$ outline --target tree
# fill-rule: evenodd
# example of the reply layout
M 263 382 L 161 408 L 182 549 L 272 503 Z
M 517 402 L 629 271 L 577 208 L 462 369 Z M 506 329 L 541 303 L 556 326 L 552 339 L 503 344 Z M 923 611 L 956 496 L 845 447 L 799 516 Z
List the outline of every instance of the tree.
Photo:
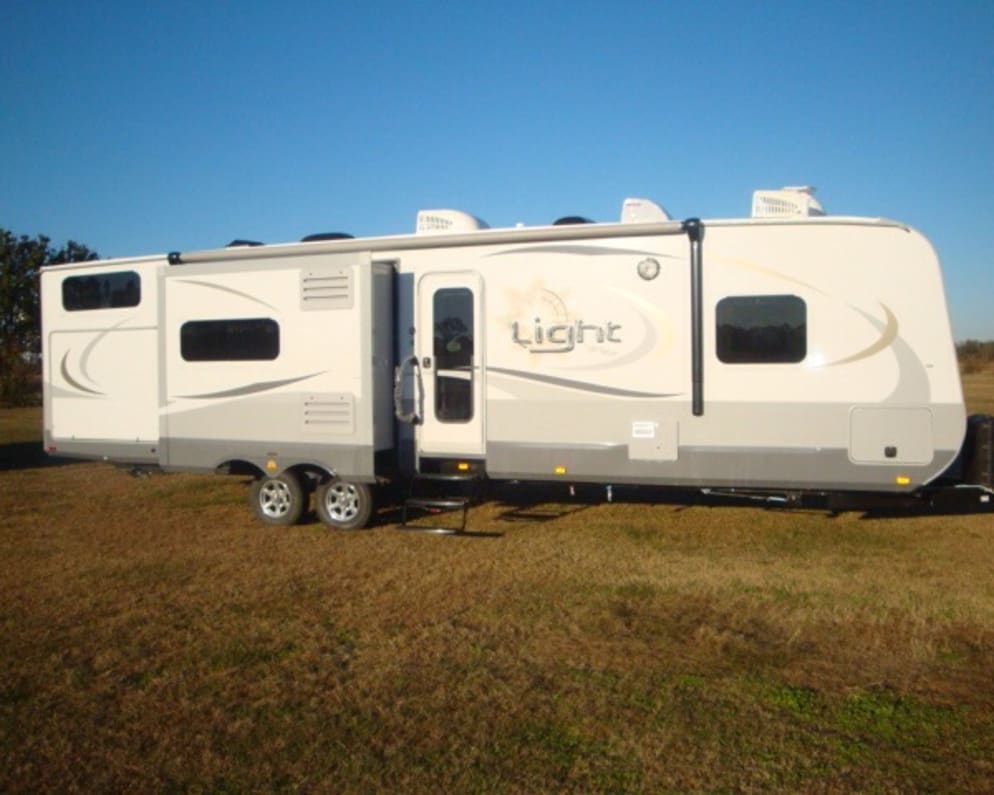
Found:
M 83 245 L 70 240 L 63 248 L 53 249 L 48 238 L 40 234 L 34 238 L 22 235 L 18 237 L 7 230 L 0 228 L 0 403 L 19 405 L 30 401 L 37 394 L 38 376 L 38 360 L 41 338 L 39 288 L 39 269 L 46 265 L 97 259 L 97 254 Z

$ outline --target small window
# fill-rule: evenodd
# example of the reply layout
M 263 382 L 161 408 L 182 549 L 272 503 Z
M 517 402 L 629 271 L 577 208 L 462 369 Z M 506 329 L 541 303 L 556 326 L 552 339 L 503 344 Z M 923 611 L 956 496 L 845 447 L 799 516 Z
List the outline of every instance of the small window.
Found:
M 433 298 L 435 378 L 435 411 L 437 419 L 442 422 L 469 422 L 473 416 L 473 383 L 474 327 L 473 294 L 468 288 L 447 288 L 436 291 Z
M 141 296 L 140 279 L 139 274 L 133 271 L 113 272 L 115 273 L 93 274 L 66 277 L 62 282 L 62 297 L 63 307 L 68 311 L 92 310 L 138 306 Z
M 802 362 L 806 355 L 806 305 L 802 299 L 793 295 L 771 295 L 767 296 L 739 296 L 722 299 L 716 307 L 717 355 L 721 362 L 733 364 L 777 364 Z
M 274 320 L 265 318 L 187 321 L 181 328 L 181 355 L 184 360 L 192 362 L 272 360 L 278 357 L 280 348 L 279 327 Z

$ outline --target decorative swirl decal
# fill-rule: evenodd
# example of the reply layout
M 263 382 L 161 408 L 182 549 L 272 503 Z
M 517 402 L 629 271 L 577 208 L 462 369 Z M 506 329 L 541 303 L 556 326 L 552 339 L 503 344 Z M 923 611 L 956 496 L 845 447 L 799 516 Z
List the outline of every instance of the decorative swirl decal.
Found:
M 95 379 L 90 375 L 89 368 L 89 362 L 91 354 L 98 344 L 110 333 L 118 330 L 126 323 L 130 322 L 131 318 L 130 316 L 99 333 L 84 349 L 79 360 L 79 368 L 82 375 L 92 383 L 96 383 Z
M 264 382 L 259 382 L 235 388 L 209 393 L 186 395 L 177 395 L 176 398 L 187 399 L 210 399 L 245 396 L 275 389 L 284 386 L 306 380 L 322 374 L 328 371 L 321 371 L 293 378 Z
M 644 398 L 651 398 L 655 399 L 676 397 L 683 393 L 653 393 L 621 389 L 580 381 L 532 373 L 523 371 L 497 367 L 486 367 L 487 373 L 493 373 L 511 376 L 525 380 L 597 394 L 619 397 Z
M 247 293 L 228 287 L 208 282 L 190 279 L 180 279 L 178 282 L 216 290 L 234 295 L 264 306 L 275 312 L 279 312 L 278 308 L 266 302 Z
M 64 380 L 71 386 L 79 391 L 90 395 L 99 396 L 105 396 L 105 393 L 85 387 L 71 376 L 68 371 L 67 361 L 70 353 L 71 352 L 67 350 L 62 359 L 60 367 L 60 372 Z
M 882 329 L 879 339 L 863 350 L 842 359 L 827 363 L 823 366 L 827 367 L 851 363 L 871 356 L 891 346 L 897 338 L 899 330 L 898 319 L 886 305 L 880 304 L 886 316 L 886 323 Z M 868 314 L 856 308 L 852 308 L 880 330 L 881 323 Z

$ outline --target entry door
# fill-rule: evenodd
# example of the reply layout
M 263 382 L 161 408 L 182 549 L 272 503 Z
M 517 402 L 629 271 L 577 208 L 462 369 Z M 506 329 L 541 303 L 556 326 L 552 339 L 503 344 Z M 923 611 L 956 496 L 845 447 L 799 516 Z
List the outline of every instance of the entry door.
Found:
M 423 420 L 416 430 L 419 456 L 478 456 L 484 453 L 484 361 L 482 280 L 476 272 L 425 274 L 418 283 L 418 315 L 415 320 L 417 353 L 423 394 Z

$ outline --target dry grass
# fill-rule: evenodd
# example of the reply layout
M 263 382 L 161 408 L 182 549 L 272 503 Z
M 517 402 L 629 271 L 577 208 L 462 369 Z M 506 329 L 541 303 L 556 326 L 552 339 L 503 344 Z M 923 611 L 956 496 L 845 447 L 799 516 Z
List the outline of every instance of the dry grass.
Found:
M 994 772 L 994 598 L 992 516 L 933 516 L 892 519 L 733 507 L 577 503 L 558 493 L 507 492 L 471 511 L 470 526 L 499 536 L 444 538 L 399 532 L 387 524 L 365 533 L 328 533 L 315 523 L 279 532 L 253 524 L 238 480 L 180 475 L 136 479 L 104 465 L 0 466 L 0 791 L 302 791 L 306 792 L 721 791 L 988 791 Z M 37 439 L 38 411 L 0 412 L 0 455 L 24 454 L 14 443 Z M 974 410 L 994 403 L 994 377 L 980 373 L 964 378 Z
M 969 412 L 974 413 L 994 414 L 994 365 L 989 365 L 983 368 L 962 375 L 962 381 Z

